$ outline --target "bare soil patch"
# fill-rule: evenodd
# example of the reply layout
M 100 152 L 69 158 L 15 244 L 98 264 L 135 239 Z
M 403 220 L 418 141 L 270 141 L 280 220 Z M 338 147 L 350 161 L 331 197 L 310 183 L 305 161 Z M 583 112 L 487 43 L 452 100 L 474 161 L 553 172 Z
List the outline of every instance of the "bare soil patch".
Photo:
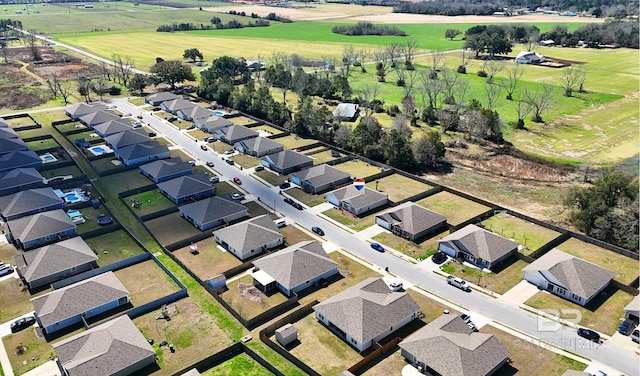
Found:
M 485 16 L 455 16 L 433 15 L 408 14 L 402 13 L 389 13 L 378 15 L 369 15 L 356 17 L 352 18 L 359 21 L 365 21 L 383 23 L 398 23 L 403 24 L 426 23 L 438 23 L 442 24 L 457 23 L 519 23 L 544 22 L 569 23 L 572 22 L 604 22 L 604 19 L 589 18 L 581 17 L 567 17 L 535 14 L 509 17 Z

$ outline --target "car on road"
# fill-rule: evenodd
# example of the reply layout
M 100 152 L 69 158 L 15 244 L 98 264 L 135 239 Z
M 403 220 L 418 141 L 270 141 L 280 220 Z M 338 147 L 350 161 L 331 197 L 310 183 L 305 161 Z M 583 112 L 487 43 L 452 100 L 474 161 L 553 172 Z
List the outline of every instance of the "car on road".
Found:
M 31 316 L 27 316 L 29 317 L 24 317 L 16 320 L 10 324 L 10 328 L 12 333 L 15 333 L 22 330 L 34 325 L 36 321 L 35 317 Z
M 224 154 L 226 155 L 230 155 L 234 153 L 234 149 L 229 149 L 225 151 Z
M 243 184 L 242 183 L 241 179 L 238 177 L 234 177 L 233 179 L 234 183 L 238 184 L 239 185 Z
M 123 116 L 128 117 L 132 116 L 132 114 L 131 113 L 127 113 Z
M 384 247 L 380 244 L 376 242 L 372 242 L 370 245 L 371 248 L 380 252 L 384 252 L 385 251 Z
M 432 261 L 437 264 L 440 264 L 447 260 L 447 256 L 444 252 L 440 251 L 437 251 L 432 257 Z
M 245 195 L 241 193 L 235 193 L 232 195 L 232 199 L 235 200 L 243 200 L 245 199 Z
M 599 343 L 600 341 L 600 335 L 596 332 L 592 330 L 584 328 L 580 328 L 576 331 L 579 336 L 594 342 Z
M 290 205 L 292 205 L 294 201 L 294 200 L 288 197 L 285 197 L 284 200 L 284 202 Z
M 143 116 L 142 115 L 138 115 L 136 116 L 137 118 L 142 120 L 143 118 Z
M 221 179 L 217 176 L 212 176 L 214 177 L 210 177 L 209 180 L 212 183 L 218 183 L 220 180 Z
M 208 149 L 208 147 L 207 146 L 203 144 L 203 145 L 200 146 L 201 150 L 207 151 Z
M 389 285 L 392 291 L 396 292 L 404 290 L 403 289 L 403 283 L 398 281 L 395 281 L 390 284 Z
M 279 187 L 281 189 L 285 189 L 290 187 L 292 185 L 287 181 L 285 181 L 281 183 L 280 182 Z
M 225 160 L 227 164 L 232 165 L 234 165 L 235 161 L 234 163 L 233 159 L 229 158 Z
M 8 265 L 8 267 L 4 267 L 0 269 L 0 277 L 2 277 L 13 273 L 14 272 L 14 268 L 12 266 Z
M 298 210 L 302 210 L 304 209 L 302 205 L 301 204 L 297 202 L 293 202 L 291 205 Z
M 206 164 L 208 167 L 214 167 L 214 163 L 211 161 L 207 161 Z
M 312 227 L 312 232 L 313 232 L 321 236 L 324 236 L 325 234 L 323 230 L 319 227 L 315 226 Z
M 137 121 L 133 123 L 132 126 L 134 128 L 138 128 L 142 127 L 142 123 Z
M 258 167 L 257 165 L 254 169 L 254 171 L 262 171 L 264 170 L 264 166 L 260 165 Z
M 462 279 L 454 276 L 448 276 L 447 279 L 447 283 L 452 286 L 457 287 L 464 291 L 468 291 L 467 292 L 471 291 L 471 288 L 469 283 Z

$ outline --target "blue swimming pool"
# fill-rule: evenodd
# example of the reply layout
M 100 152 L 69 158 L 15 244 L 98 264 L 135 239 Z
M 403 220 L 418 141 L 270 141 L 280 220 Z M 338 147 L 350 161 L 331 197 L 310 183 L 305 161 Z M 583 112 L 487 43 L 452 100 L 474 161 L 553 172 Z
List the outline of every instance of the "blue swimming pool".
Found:
M 214 113 L 218 116 L 224 116 L 225 113 L 221 111 L 214 111 Z
M 69 193 L 64 195 L 65 199 L 68 202 L 73 202 L 79 200 L 76 194 L 74 193 Z
M 104 153 L 105 151 L 106 150 L 102 147 L 98 146 L 94 147 L 92 147 L 91 150 L 96 153 Z
M 41 156 L 41 157 L 44 162 L 52 162 L 58 160 L 55 157 L 49 154 L 48 154 Z

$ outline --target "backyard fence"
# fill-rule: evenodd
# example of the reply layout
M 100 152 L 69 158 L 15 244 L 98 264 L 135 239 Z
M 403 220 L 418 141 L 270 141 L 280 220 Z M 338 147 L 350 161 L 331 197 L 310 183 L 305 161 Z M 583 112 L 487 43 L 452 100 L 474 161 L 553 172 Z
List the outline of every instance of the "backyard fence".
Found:
M 385 354 L 395 347 L 398 343 L 402 341 L 403 338 L 397 337 L 382 346 L 381 346 L 368 355 L 352 366 L 347 370 L 350 372 L 355 373 L 363 367 L 378 357 Z

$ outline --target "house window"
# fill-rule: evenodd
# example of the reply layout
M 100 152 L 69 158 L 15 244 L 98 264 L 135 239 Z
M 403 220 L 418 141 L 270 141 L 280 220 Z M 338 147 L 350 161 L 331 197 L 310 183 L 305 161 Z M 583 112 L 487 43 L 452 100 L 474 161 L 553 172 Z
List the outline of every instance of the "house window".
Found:
M 558 286 L 556 288 L 556 292 L 561 295 L 566 295 L 566 291 L 565 289 Z
M 572 299 L 577 301 L 580 302 L 582 300 L 581 297 L 577 296 L 576 294 L 572 294 Z

